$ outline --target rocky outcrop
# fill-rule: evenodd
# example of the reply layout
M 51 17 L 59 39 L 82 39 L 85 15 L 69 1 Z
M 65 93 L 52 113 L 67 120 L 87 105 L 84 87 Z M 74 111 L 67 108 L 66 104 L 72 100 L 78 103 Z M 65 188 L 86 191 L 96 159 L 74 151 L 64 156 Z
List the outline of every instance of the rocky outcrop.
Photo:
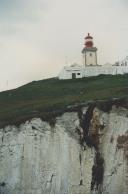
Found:
M 51 126 L 48 122 L 43 121 L 39 118 L 35 118 L 22 124 L 18 127 L 14 126 L 7 126 L 0 130 L 0 194 L 101 194 L 99 193 L 108 194 L 128 194 L 128 113 L 128 109 L 120 106 L 113 105 L 110 110 L 106 112 L 102 109 L 97 107 L 94 103 L 77 111 L 73 112 L 67 112 L 62 115 L 57 117 L 55 121 L 55 126 Z

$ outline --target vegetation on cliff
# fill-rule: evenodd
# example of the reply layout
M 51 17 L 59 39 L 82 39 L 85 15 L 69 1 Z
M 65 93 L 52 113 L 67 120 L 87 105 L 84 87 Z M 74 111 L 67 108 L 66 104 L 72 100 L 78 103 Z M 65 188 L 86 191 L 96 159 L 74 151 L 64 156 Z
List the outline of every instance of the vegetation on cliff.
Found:
M 101 75 L 96 77 L 92 77 L 80 79 L 72 80 L 59 80 L 55 78 L 44 80 L 38 81 L 34 81 L 30 83 L 16 89 L 3 92 L 0 93 L 0 127 L 9 124 L 18 124 L 24 121 L 33 117 L 40 117 L 48 120 L 48 118 L 60 111 L 64 110 L 68 107 L 74 105 L 87 102 L 88 101 L 99 100 L 103 100 L 117 98 L 126 98 L 127 100 L 128 94 L 128 74 L 124 75 L 118 75 L 114 76 L 110 75 Z

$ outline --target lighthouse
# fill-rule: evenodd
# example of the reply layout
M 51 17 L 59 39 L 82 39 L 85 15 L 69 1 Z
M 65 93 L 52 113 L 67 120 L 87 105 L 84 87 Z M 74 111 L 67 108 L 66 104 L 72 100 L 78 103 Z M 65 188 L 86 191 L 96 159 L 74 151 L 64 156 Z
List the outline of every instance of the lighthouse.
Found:
M 89 33 L 88 34 L 85 38 L 85 42 L 84 47 L 82 51 L 84 63 L 85 68 L 87 66 L 96 66 L 97 64 L 97 49 L 98 48 L 94 47 L 93 38 Z

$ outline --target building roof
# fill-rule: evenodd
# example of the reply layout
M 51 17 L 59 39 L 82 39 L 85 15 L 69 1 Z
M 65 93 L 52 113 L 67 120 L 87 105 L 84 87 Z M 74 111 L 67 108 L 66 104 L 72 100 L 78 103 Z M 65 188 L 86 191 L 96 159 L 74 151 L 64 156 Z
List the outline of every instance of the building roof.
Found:
M 88 36 L 85 37 L 85 39 L 93 39 L 92 35 L 91 37 L 89 33 L 88 32 Z
M 90 51 L 94 52 L 98 50 L 97 49 L 96 47 L 84 47 L 82 51 L 82 53 L 87 52 L 85 51 Z
M 84 67 L 79 65 L 75 63 L 70 66 L 65 66 L 64 69 L 69 71 L 74 70 L 81 71 L 79 70 L 84 69 L 82 68 Z

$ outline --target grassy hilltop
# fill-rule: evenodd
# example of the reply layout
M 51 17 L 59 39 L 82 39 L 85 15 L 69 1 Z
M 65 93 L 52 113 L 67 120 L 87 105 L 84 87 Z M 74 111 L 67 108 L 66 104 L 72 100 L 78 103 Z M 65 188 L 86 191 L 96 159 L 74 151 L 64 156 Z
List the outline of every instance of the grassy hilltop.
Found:
M 38 81 L 34 81 L 30 83 L 16 89 L 3 92 L 0 93 L 0 127 L 1 127 L 7 124 L 17 124 L 33 117 L 38 117 L 47 118 L 49 114 L 53 114 L 58 111 L 63 110 L 68 106 L 71 105 L 82 103 L 93 100 L 103 100 L 115 98 L 128 98 L 128 74 L 124 75 L 118 75 L 114 76 L 110 75 L 101 75 L 96 77 L 92 77 L 80 79 L 72 80 L 59 80 L 54 78 L 45 80 Z

